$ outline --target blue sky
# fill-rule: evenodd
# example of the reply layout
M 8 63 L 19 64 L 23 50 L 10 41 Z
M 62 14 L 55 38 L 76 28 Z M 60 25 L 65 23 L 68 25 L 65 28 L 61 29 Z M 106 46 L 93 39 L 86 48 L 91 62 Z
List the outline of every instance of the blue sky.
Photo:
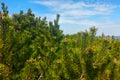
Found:
M 37 16 L 45 17 L 46 16 L 48 21 L 52 21 L 56 18 L 56 14 L 58 14 L 59 13 L 61 15 L 59 23 L 60 23 L 60 29 L 64 31 L 65 34 L 71 34 L 79 32 L 84 30 L 87 29 L 89 30 L 90 27 L 95 26 L 98 28 L 97 35 L 102 35 L 100 34 L 104 33 L 107 35 L 116 35 L 116 36 L 120 35 L 120 0 L 0 0 L 0 2 L 4 2 L 8 7 L 9 12 L 10 16 L 12 13 L 19 13 L 20 10 L 24 10 L 22 11 L 26 12 L 28 8 L 31 8 L 34 14 Z M 1 8 L 0 10 L 1 12 Z

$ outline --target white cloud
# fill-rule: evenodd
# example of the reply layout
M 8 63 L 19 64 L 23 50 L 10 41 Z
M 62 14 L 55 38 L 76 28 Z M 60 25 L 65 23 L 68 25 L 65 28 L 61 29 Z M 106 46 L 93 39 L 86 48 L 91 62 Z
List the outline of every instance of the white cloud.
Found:
M 104 18 L 104 17 L 103 18 L 101 22 L 100 21 L 96 19 L 95 21 L 95 19 L 91 20 L 90 17 L 94 17 L 99 15 L 100 16 L 105 16 L 111 15 L 111 14 L 114 10 L 115 9 L 120 7 L 119 5 L 115 5 L 103 3 L 99 3 L 99 2 L 93 4 L 91 3 L 87 3 L 80 1 L 82 2 L 74 2 L 70 0 L 66 1 L 62 0 L 48 0 L 40 1 L 36 0 L 38 1 L 32 1 L 37 4 L 43 5 L 49 8 L 50 12 L 51 11 L 55 13 L 48 13 L 41 15 L 43 16 L 47 16 L 48 20 L 52 20 L 56 18 L 55 17 L 56 13 L 59 13 L 61 15 L 60 20 L 60 24 L 63 25 L 65 24 L 66 26 L 68 23 L 69 27 L 71 25 L 82 26 L 80 25 L 86 26 L 90 26 L 88 27 L 94 26 L 98 26 L 99 30 L 98 34 L 100 34 L 100 32 L 106 32 L 106 34 L 111 32 L 113 28 L 113 31 L 119 31 L 117 30 L 116 29 L 116 28 L 120 29 L 120 24 L 116 24 L 116 23 L 111 21 L 109 18 L 105 19 Z M 78 31 L 78 29 L 81 29 L 77 27 L 76 26 L 76 30 L 75 28 L 71 31 Z M 113 33 L 113 34 L 117 35 L 114 33 Z
M 98 3 L 94 4 L 90 4 L 83 2 L 76 2 L 78 3 L 74 2 L 70 1 L 70 0 L 66 2 L 61 0 L 62 1 L 58 0 L 52 0 L 48 1 L 44 0 L 46 1 L 34 1 L 34 3 L 39 4 L 46 6 L 52 10 L 63 13 L 67 13 L 72 12 L 72 13 L 79 12 L 81 12 L 77 14 L 81 15 L 79 14 L 84 15 L 89 15 L 87 14 L 91 15 L 102 14 L 103 16 L 103 12 L 105 15 L 106 13 L 110 13 L 113 9 L 117 7 L 118 6 L 116 6 L 109 4 L 102 4 Z M 82 13 L 83 11 L 84 13 L 85 14 Z
M 57 5 L 55 4 L 59 4 L 55 1 L 33 1 L 34 3 L 39 4 L 45 5 L 48 6 L 52 6 L 50 7 L 55 6 Z M 54 5 L 53 6 L 53 4 L 54 4 Z
M 88 16 L 89 18 L 89 16 L 100 15 L 109 15 L 113 10 L 113 9 L 117 7 L 118 6 L 116 6 L 109 4 L 102 4 L 98 3 L 94 4 L 90 4 L 83 2 L 79 2 L 75 3 L 77 2 L 71 2 L 73 1 L 69 0 L 66 2 L 62 0 L 51 0 L 47 1 L 46 0 L 42 1 L 33 1 L 34 3 L 46 6 L 52 11 L 54 11 L 56 13 L 61 13 L 59 14 L 63 16 L 61 17 L 68 17 L 69 20 L 69 16 L 70 17 L 74 18 L 75 21 L 75 18 L 80 18 L 84 16 L 84 17 Z
M 67 24 L 78 25 L 84 25 L 89 26 L 98 25 L 98 23 L 90 20 L 85 19 L 83 20 L 77 20 L 77 21 L 73 19 L 68 19 L 63 17 L 63 18 L 60 19 L 60 24 L 65 24 L 63 23 Z
M 98 35 L 101 35 L 103 33 L 107 35 L 112 35 L 119 36 L 120 34 L 120 30 L 119 32 L 120 28 L 120 23 L 105 23 L 107 24 L 103 23 L 105 24 L 98 25 Z

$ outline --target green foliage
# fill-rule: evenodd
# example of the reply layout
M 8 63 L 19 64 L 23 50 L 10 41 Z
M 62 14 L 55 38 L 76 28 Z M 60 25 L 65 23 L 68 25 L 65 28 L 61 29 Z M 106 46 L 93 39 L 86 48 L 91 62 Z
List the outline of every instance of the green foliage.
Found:
M 108 36 L 102 35 L 102 37 L 97 37 L 96 34 L 97 29 L 95 27 L 91 27 L 89 31 L 86 30 L 72 35 L 64 35 L 60 29 L 58 28 L 60 27 L 59 22 L 60 15 L 58 13 L 56 17 L 56 19 L 52 22 L 51 20 L 50 22 L 46 21 L 46 17 L 42 18 L 41 17 L 37 17 L 33 14 L 31 9 L 28 9 L 27 13 L 22 12 L 21 10 L 19 14 L 13 14 L 12 17 L 9 17 L 7 7 L 3 2 L 2 4 L 2 11 L 0 14 L 0 80 L 119 80 L 120 78 L 120 40 L 117 40 Z

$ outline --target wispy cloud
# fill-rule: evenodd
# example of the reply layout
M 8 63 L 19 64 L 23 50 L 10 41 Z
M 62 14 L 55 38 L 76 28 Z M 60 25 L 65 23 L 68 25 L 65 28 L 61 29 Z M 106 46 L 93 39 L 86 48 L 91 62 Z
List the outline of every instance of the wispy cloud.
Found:
M 107 24 L 102 24 L 98 25 L 99 29 L 98 31 L 98 35 L 102 34 L 103 33 L 107 35 L 111 35 L 120 36 L 120 30 L 119 32 L 120 28 L 120 23 L 105 23 Z
M 88 16 L 101 15 L 109 15 L 114 9 L 118 7 L 118 6 L 113 5 L 109 4 L 99 4 L 101 3 L 91 4 L 83 2 L 74 2 L 70 0 L 69 0 L 66 2 L 62 0 L 51 0 L 45 1 L 47 0 L 41 1 L 40 1 L 36 0 L 38 1 L 33 1 L 34 3 L 46 6 L 47 7 L 52 11 L 56 12 L 61 14 L 62 17 L 67 17 L 66 19 L 70 17 L 74 18 L 75 21 L 75 18 L 80 18 L 84 16 L 86 17 L 86 16 L 90 17 Z
M 119 7 L 114 5 L 108 4 L 104 4 L 98 3 L 94 4 L 90 4 L 83 2 L 74 2 L 70 0 L 69 0 L 66 2 L 62 0 L 61 1 L 59 0 L 52 0 L 46 1 L 47 0 L 43 1 L 33 1 L 34 3 L 46 6 L 52 10 L 62 13 L 66 13 L 67 16 L 69 12 L 74 15 L 78 15 L 78 14 L 82 16 L 83 15 L 92 15 L 101 14 L 99 15 L 109 14 L 114 8 Z
M 116 8 L 120 8 L 120 6 L 118 5 L 109 4 L 97 2 L 93 4 L 88 2 L 87 3 L 83 1 L 75 2 L 71 0 L 67 0 L 67 2 L 63 0 L 46 0 L 40 1 L 36 0 L 32 2 L 38 4 L 45 6 L 49 8 L 49 10 L 55 12 L 51 14 L 52 13 L 47 13 L 43 15 L 47 16 L 49 19 L 53 20 L 55 17 L 53 17 L 53 15 L 55 16 L 56 13 L 59 13 L 61 15 L 60 24 L 68 24 L 80 26 L 82 25 L 87 26 L 85 25 L 90 26 L 94 25 L 97 26 L 102 30 L 108 28 L 106 27 L 101 27 L 104 26 L 109 26 L 109 28 L 112 29 L 113 27 L 112 25 L 117 23 L 112 23 L 112 24 L 111 26 L 111 21 L 107 19 L 103 19 L 103 20 L 101 23 L 99 20 L 95 19 L 92 19 L 91 21 L 90 17 L 92 17 L 96 18 L 96 16 L 102 16 L 104 18 L 103 16 L 107 16 L 112 14 Z M 107 21 L 110 24 L 106 24 Z M 116 25 L 118 29 L 118 27 L 120 26 Z

